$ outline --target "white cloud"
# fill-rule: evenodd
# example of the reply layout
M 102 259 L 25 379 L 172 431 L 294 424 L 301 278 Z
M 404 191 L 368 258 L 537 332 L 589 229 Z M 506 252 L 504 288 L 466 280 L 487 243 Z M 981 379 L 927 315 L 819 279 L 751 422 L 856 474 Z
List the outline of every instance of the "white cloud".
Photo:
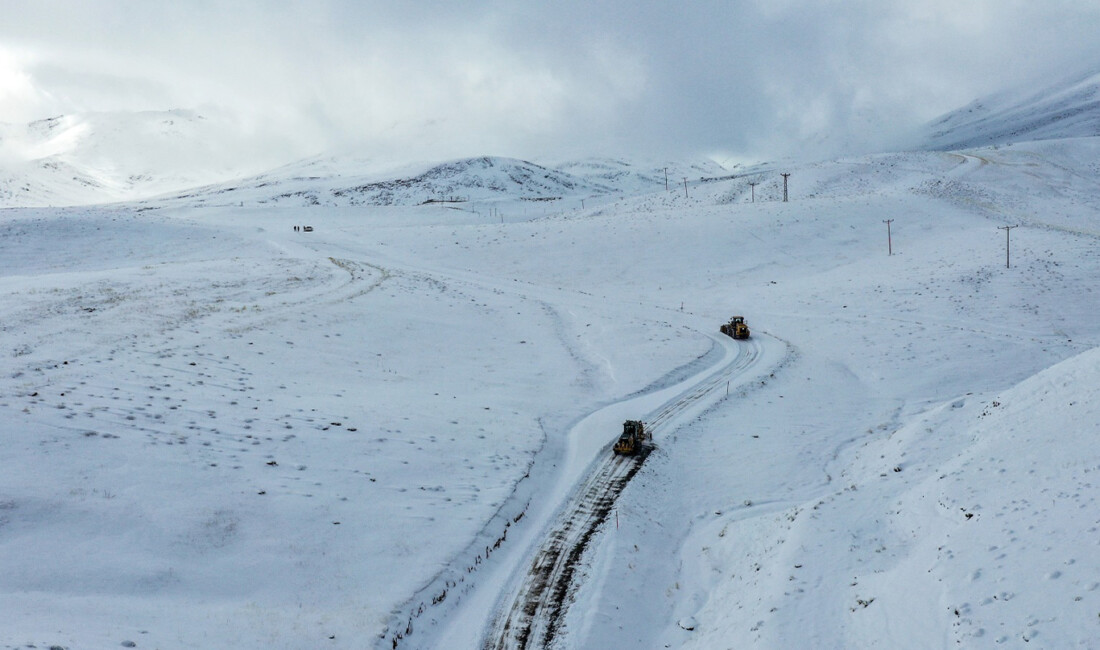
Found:
M 78 111 L 218 106 L 249 130 L 302 154 L 342 146 L 420 157 L 492 153 L 533 157 L 557 151 L 648 151 L 675 154 L 720 150 L 760 156 L 803 150 L 808 139 L 827 143 L 886 141 L 899 126 L 910 126 L 1011 83 L 1100 59 L 1094 36 L 1100 26 L 1100 6 L 1064 0 L 1039 4 L 1017 0 L 844 0 L 699 0 L 691 3 L 555 2 L 506 1 L 397 3 L 343 0 L 265 2 L 212 0 L 171 3 L 41 0 L 5 12 L 0 38 L 34 56 L 0 64 L 5 119 L 28 119 L 27 111 Z
M 27 72 L 23 56 L 0 46 L 0 121 L 13 122 L 23 122 L 33 120 L 43 116 L 43 111 L 48 111 L 49 98 L 37 88 L 31 75 Z

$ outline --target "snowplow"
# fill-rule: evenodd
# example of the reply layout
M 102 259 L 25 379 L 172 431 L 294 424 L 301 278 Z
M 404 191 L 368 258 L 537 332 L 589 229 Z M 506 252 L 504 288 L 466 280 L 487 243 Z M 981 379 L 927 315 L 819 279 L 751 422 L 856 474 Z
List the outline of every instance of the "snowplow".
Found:
M 636 453 L 647 435 L 644 423 L 640 421 L 630 420 L 624 421 L 624 429 L 622 434 L 613 447 L 615 454 L 626 455 L 632 455 Z
M 733 316 L 728 323 L 721 325 L 720 332 L 735 339 L 748 339 L 750 335 L 750 331 L 742 316 Z

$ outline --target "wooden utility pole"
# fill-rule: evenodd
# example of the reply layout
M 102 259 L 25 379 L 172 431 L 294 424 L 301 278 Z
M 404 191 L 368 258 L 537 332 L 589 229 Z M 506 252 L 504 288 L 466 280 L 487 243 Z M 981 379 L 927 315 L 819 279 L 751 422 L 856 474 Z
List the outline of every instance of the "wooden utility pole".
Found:
M 787 182 L 790 175 L 790 173 L 782 173 L 783 179 L 783 202 L 788 202 L 788 186 Z
M 687 179 L 686 177 L 683 178 L 684 184 L 685 194 L 685 198 L 688 198 L 688 194 Z
M 668 179 L 667 167 L 664 168 L 665 182 L 665 186 L 667 192 L 669 190 Z
M 1010 268 L 1010 233 L 1011 229 L 1018 227 L 1018 223 L 1017 225 L 1010 226 L 998 227 L 998 229 L 1002 229 L 1006 231 L 1006 268 Z
M 751 202 L 755 203 L 755 185 L 759 183 L 755 182 L 749 182 L 749 183 L 751 190 Z
M 883 221 L 887 225 L 888 231 L 888 255 L 892 255 L 892 243 L 891 228 L 891 224 L 894 219 L 888 219 Z

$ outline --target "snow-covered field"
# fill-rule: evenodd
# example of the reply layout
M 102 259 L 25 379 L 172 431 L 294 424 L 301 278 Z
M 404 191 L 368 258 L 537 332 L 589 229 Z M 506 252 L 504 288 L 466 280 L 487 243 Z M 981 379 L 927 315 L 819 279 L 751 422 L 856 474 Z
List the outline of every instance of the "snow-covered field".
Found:
M 0 645 L 4 648 L 341 648 L 470 647 L 488 631 L 562 501 L 609 448 L 625 418 L 652 419 L 661 406 L 708 380 L 716 387 L 661 428 L 656 447 L 588 546 L 557 642 L 561 647 L 995 647 L 1097 647 L 1100 643 L 1100 318 L 1100 139 L 1078 138 L 948 153 L 891 154 L 792 167 L 791 201 L 783 204 L 778 174 L 755 175 L 755 204 L 746 179 L 653 188 L 545 211 L 502 202 L 498 212 L 440 207 L 302 207 L 258 205 L 270 187 L 222 208 L 151 202 L 135 206 L 0 210 L 0 354 Z M 735 312 L 747 316 L 760 361 L 740 368 L 729 360 L 747 345 L 717 338 L 718 325 Z M 1005 267 L 1005 224 L 1011 230 L 1011 268 Z

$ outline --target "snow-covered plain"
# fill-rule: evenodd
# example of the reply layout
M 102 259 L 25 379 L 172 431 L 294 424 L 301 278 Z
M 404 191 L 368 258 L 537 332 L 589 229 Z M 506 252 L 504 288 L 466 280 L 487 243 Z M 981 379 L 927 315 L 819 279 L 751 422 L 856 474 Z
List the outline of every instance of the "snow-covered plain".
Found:
M 180 648 L 470 647 L 486 633 L 562 499 L 614 440 L 625 417 L 650 419 L 658 407 L 712 375 L 746 344 L 717 338 L 718 325 L 735 312 L 746 316 L 762 354 L 665 427 L 652 453 L 588 548 L 557 644 L 562 647 L 998 647 L 1097 647 L 1100 643 L 1100 350 L 1100 138 L 1077 138 L 964 151 L 878 155 L 790 168 L 791 202 L 783 203 L 777 173 L 754 175 L 756 203 L 746 179 L 636 189 L 581 207 L 579 196 L 540 211 L 498 198 L 495 212 L 458 205 L 305 207 L 261 205 L 271 187 L 235 191 L 236 205 L 164 203 L 0 210 L 0 350 L 6 360 L 0 389 L 0 648 Z M 1011 230 L 1011 268 L 1005 265 L 1005 224 Z

